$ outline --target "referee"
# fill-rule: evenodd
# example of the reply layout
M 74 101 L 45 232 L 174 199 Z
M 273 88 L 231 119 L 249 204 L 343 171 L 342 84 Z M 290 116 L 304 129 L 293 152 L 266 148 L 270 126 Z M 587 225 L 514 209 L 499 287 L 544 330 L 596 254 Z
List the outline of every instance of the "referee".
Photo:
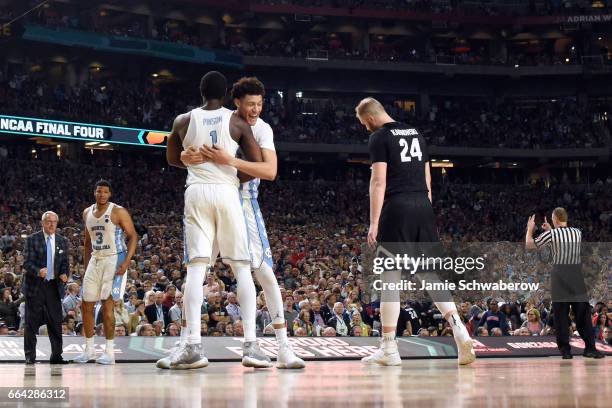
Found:
M 578 331 L 585 344 L 584 357 L 599 359 L 605 355 L 596 350 L 594 335 L 590 314 L 590 306 L 588 302 L 587 291 L 582 273 L 581 255 L 580 251 L 581 241 L 581 231 L 577 228 L 567 226 L 568 216 L 564 208 L 559 207 L 554 209 L 552 215 L 553 229 L 547 221 L 546 217 L 542 227 L 545 231 L 534 240 L 533 235 L 535 224 L 535 214 L 528 218 L 526 241 L 527 249 L 541 248 L 546 246 L 550 247 L 552 255 L 553 270 L 551 275 L 552 307 L 557 344 L 563 359 L 571 359 L 572 357 L 569 341 L 569 317 L 570 305 L 574 314 Z

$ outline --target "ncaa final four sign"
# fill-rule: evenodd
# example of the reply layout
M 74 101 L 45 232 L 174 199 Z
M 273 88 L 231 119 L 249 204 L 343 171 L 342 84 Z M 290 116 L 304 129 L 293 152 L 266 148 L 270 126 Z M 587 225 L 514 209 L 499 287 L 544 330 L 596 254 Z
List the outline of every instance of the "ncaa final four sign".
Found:
M 116 144 L 122 144 L 161 147 L 165 147 L 168 132 L 155 131 L 142 129 L 70 122 L 14 116 L 0 115 L 0 132 L 25 136 L 33 136 L 94 142 Z

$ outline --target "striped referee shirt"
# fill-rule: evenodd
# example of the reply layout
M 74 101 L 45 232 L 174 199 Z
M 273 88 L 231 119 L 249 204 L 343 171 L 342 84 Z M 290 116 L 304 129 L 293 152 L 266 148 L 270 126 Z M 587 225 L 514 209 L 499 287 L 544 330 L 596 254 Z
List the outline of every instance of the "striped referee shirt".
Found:
M 581 264 L 580 254 L 581 236 L 581 231 L 573 227 L 561 227 L 552 229 L 541 234 L 534 241 L 538 249 L 547 246 L 551 246 L 552 258 L 552 262 L 555 266 L 560 264 L 564 265 Z

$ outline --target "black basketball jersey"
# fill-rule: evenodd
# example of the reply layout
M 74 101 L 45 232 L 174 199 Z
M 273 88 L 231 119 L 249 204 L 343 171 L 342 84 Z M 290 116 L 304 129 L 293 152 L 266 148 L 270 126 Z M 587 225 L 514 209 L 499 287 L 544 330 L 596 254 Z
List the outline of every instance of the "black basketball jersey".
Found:
M 384 125 L 370 136 L 369 145 L 370 156 L 372 163 L 381 162 L 387 162 L 386 188 L 385 199 L 399 193 L 428 192 L 425 176 L 425 167 L 429 159 L 426 142 L 417 129 L 408 125 L 397 122 L 391 122 Z

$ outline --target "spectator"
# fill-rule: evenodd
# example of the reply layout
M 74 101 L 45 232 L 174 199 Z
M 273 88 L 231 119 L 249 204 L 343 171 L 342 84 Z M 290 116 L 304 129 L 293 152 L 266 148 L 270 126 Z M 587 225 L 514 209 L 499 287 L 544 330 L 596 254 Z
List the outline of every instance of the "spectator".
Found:
M 127 335 L 127 326 L 124 324 L 116 324 L 115 329 L 115 337 L 123 337 Z
M 115 326 L 123 324 L 127 327 L 129 323 L 130 318 L 128 313 L 125 307 L 123 300 L 119 299 L 114 301 L 114 310 Z
M 18 308 L 12 298 L 11 291 L 11 287 L 7 287 L 2 290 L 1 294 L 0 305 L 0 320 L 4 322 L 11 329 L 16 329 L 18 326 Z
M 350 320 L 346 313 L 345 314 L 344 305 L 340 302 L 336 302 L 333 307 L 333 315 L 327 322 L 328 326 L 333 327 L 335 330 L 338 336 L 348 336 L 350 324 Z
M 508 328 L 506 320 L 506 316 L 498 309 L 498 300 L 491 300 L 489 306 L 489 310 L 484 313 L 478 325 L 479 326 L 485 326 L 489 332 L 490 335 L 493 335 L 491 331 L 494 327 L 499 327 L 504 335 L 508 335 Z
M 493 327 L 491 330 L 491 336 L 499 337 L 504 335 L 501 328 L 499 327 Z
M 227 304 L 226 308 L 227 312 L 230 317 L 232 322 L 234 322 L 241 319 L 241 314 L 240 316 L 241 311 L 237 301 L 237 297 L 235 293 L 231 292 L 227 294 Z
M 594 327 L 594 334 L 595 338 L 599 340 L 604 341 L 607 339 L 604 335 L 604 329 L 610 327 L 611 320 L 608 317 L 607 313 L 605 313 L 601 312 L 598 317 L 598 319 L 595 326 Z
M 535 335 L 539 335 L 542 330 L 543 330 L 544 326 L 540 318 L 540 313 L 538 309 L 533 308 L 527 312 L 527 320 L 522 324 L 521 328 L 527 328 L 529 332 Z
M 127 310 L 128 314 L 131 314 L 135 312 L 138 299 L 138 297 L 137 293 L 131 293 L 129 296 L 129 300 L 125 304 L 125 309 Z
M 297 328 L 302 328 L 306 331 L 306 336 L 313 336 L 314 330 L 313 324 L 311 323 L 310 316 L 310 312 L 307 310 L 301 310 L 298 317 L 294 320 L 293 325 L 294 334 Z
M 168 284 L 165 288 L 165 294 L 164 299 L 162 303 L 165 307 L 169 309 L 174 305 L 175 301 L 176 292 L 176 288 L 173 284 Z
M 167 328 L 166 331 L 166 335 L 168 336 L 177 337 L 175 336 L 180 336 L 180 325 L 175 323 L 170 323 Z
M 180 327 L 181 326 L 182 312 L 183 301 L 183 297 L 182 293 L 177 293 L 175 297 L 175 304 L 169 309 L 168 314 L 169 321 L 176 324 Z
M 139 325 L 136 330 L 137 336 L 155 336 L 155 332 L 152 325 L 148 323 L 144 323 L 144 324 Z
M 137 331 L 138 327 L 148 320 L 147 319 L 145 313 L 145 305 L 143 301 L 136 301 L 136 308 L 135 312 L 129 315 L 128 334 L 130 335 Z
M 160 321 L 169 323 L 168 313 L 169 309 L 163 305 L 164 294 L 161 292 L 156 292 L 154 296 L 154 304 L 149 305 L 145 309 L 145 314 L 149 323 L 153 324 L 152 323 L 156 321 Z
M 367 337 L 370 336 L 371 330 L 370 326 L 366 325 L 361 319 L 361 315 L 358 311 L 354 311 L 352 314 L 352 318 L 351 327 L 354 327 L 359 326 L 360 328 L 361 336 Z
M 298 327 L 294 332 L 295 333 L 294 336 L 297 337 L 305 337 L 308 335 L 306 329 L 302 327 Z
M 292 329 L 294 320 L 298 317 L 298 314 L 294 307 L 294 299 L 292 295 L 287 295 L 284 302 L 284 314 L 286 322 L 288 322 L 287 327 Z
M 78 284 L 74 282 L 72 282 L 67 285 L 67 294 L 63 300 L 62 305 L 63 305 L 64 315 L 71 311 L 75 311 L 80 300 L 78 296 L 80 288 Z
M 332 327 L 326 327 L 323 331 L 322 337 L 336 337 L 337 335 L 335 329 Z

